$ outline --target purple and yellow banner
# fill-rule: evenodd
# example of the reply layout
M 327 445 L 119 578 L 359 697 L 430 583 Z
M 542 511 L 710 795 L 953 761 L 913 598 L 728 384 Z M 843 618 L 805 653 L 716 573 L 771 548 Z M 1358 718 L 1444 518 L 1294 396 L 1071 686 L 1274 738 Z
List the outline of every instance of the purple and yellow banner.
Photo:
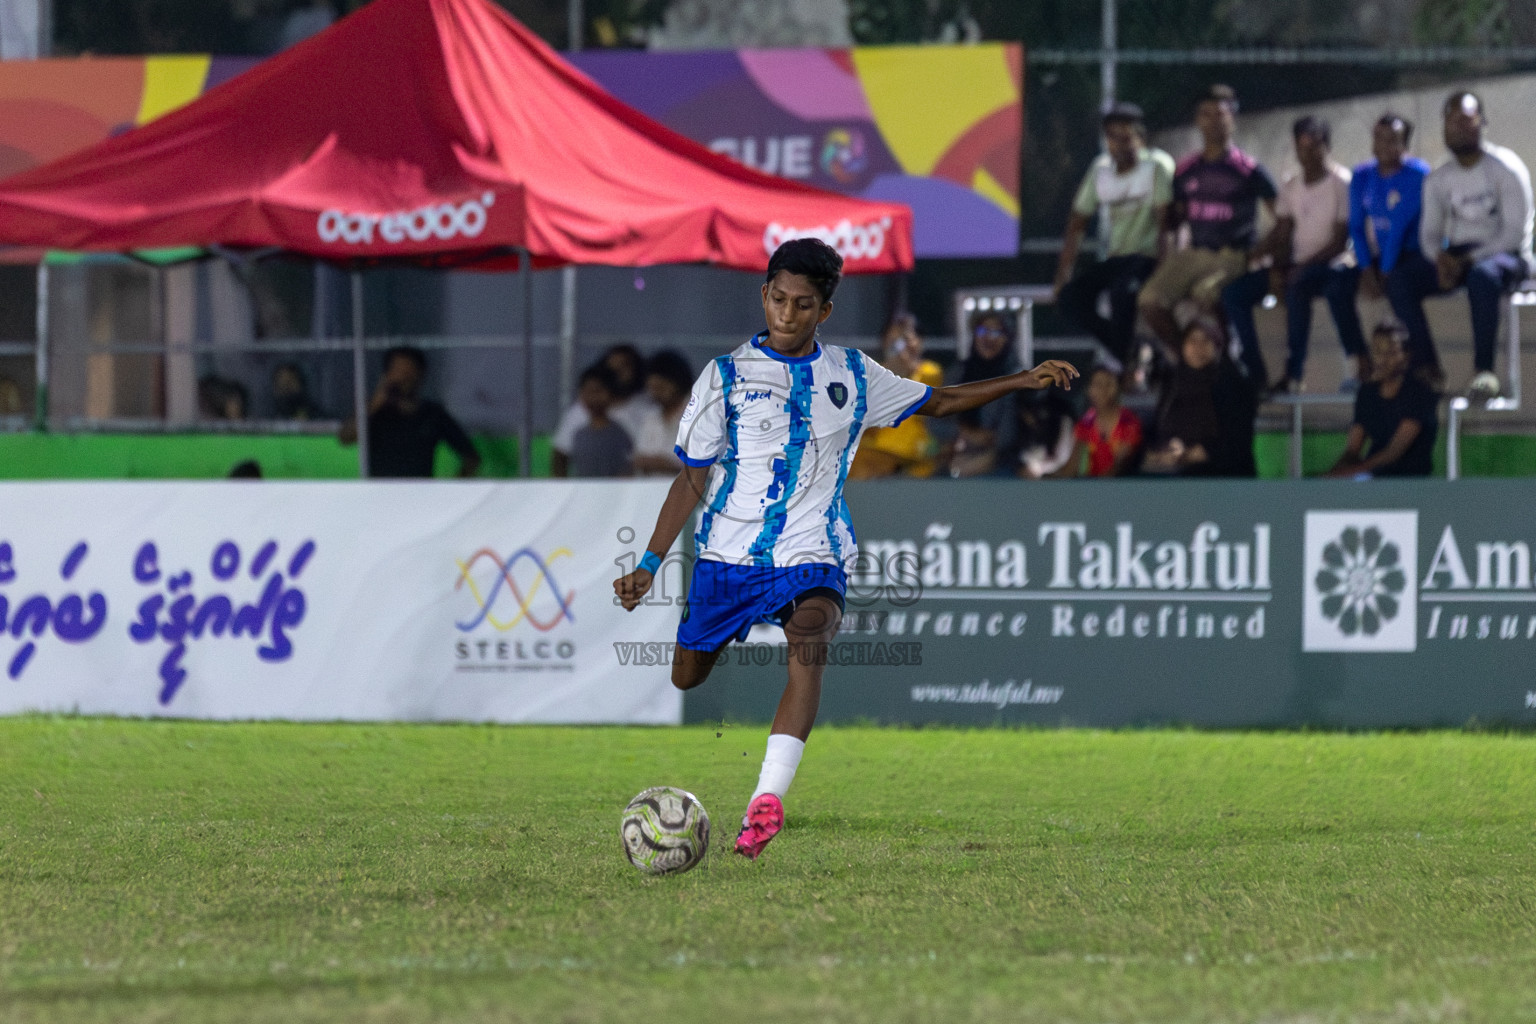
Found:
M 884 47 L 718 51 L 679 53 L 592 51 L 572 56 L 575 64 L 620 99 L 693 140 L 764 171 L 854 196 L 907 203 L 914 211 L 916 255 L 927 258 L 1012 256 L 1017 253 L 1022 106 L 1023 47 L 1017 43 L 966 46 Z
M 256 65 L 258 58 L 217 58 L 204 55 L 64 59 L 0 62 L 0 178 L 53 160 L 147 122 L 200 96 L 203 92 Z
M 914 211 L 916 254 L 925 258 L 1011 256 L 1017 252 L 1023 49 L 1015 43 L 968 46 L 888 47 L 654 53 L 597 51 L 574 55 L 575 64 L 622 100 L 692 139 L 761 170 L 853 196 L 906 203 Z M 49 161 L 161 116 L 258 63 L 258 59 L 189 55 L 0 62 L 0 178 Z

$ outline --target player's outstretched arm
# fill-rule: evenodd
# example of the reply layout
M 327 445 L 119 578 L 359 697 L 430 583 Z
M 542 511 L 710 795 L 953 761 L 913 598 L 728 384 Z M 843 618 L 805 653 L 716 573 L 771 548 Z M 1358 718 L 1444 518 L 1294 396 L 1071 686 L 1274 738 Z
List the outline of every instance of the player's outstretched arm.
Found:
M 989 379 L 935 389 L 925 404 L 917 410 L 918 414 L 928 416 L 947 416 L 977 408 L 997 399 L 1021 390 L 1042 389 L 1055 386 L 1070 391 L 1071 382 L 1079 376 L 1077 369 L 1069 363 L 1059 360 L 1047 360 L 1032 370 Z
M 653 553 L 660 559 L 665 557 L 704 493 L 708 480 L 709 466 L 694 467 L 685 465 L 674 481 L 660 511 L 655 529 L 646 549 L 647 553 Z M 652 585 L 654 575 L 644 567 L 638 569 L 614 581 L 615 592 L 626 611 L 631 610 L 639 604 Z

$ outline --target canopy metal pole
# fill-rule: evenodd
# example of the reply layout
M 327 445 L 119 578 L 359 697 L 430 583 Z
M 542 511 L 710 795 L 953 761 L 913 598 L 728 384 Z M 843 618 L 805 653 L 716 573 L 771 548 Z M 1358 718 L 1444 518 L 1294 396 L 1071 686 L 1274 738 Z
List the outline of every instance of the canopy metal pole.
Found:
M 313 284 L 313 301 L 311 331 L 312 337 L 317 341 L 322 341 L 330 335 L 331 316 L 329 310 L 330 297 L 327 292 L 330 290 L 326 264 L 317 260 L 313 266 L 312 280 Z
M 368 395 L 366 381 L 365 331 L 363 301 L 364 296 L 362 271 L 354 269 L 351 274 L 351 290 L 354 373 L 354 398 L 360 478 L 366 479 L 369 475 Z
M 533 347 L 533 296 L 531 272 L 531 253 L 524 248 L 520 253 L 519 266 L 522 288 L 523 324 L 523 393 L 522 412 L 519 425 L 519 473 L 524 479 L 532 476 L 531 448 L 533 437 L 534 368 Z
M 49 288 L 49 267 L 45 260 L 40 260 L 37 268 L 36 281 L 36 304 L 35 321 L 36 331 L 35 370 L 34 428 L 39 431 L 46 431 L 48 422 L 49 366 L 50 307 Z
M 562 268 L 560 308 L 557 409 L 573 396 L 575 388 L 575 349 L 576 345 L 578 272 L 575 263 Z M 574 53 L 583 50 L 585 17 L 583 0 L 568 0 L 568 51 Z
M 578 288 L 577 267 L 573 264 L 562 268 L 561 285 L 560 327 L 559 332 L 558 405 L 568 401 L 575 392 L 577 315 L 577 294 Z

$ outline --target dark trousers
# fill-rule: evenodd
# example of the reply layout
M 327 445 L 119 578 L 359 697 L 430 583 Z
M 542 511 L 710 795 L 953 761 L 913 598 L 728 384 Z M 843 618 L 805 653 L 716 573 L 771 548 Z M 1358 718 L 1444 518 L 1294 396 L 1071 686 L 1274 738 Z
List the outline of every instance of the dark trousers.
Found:
M 1494 367 L 1501 298 L 1524 280 L 1528 270 L 1520 256 L 1513 253 L 1497 253 L 1476 262 L 1471 266 L 1464 281 L 1470 309 L 1475 371 L 1492 371 Z M 1417 251 L 1404 253 L 1387 277 L 1387 294 L 1394 313 L 1408 330 L 1411 365 L 1439 367 L 1439 362 L 1423 307 L 1423 300 L 1427 297 L 1446 294 L 1455 289 L 1440 289 L 1435 264 Z
M 1325 264 L 1307 263 L 1296 269 L 1288 279 L 1285 298 L 1287 317 L 1287 349 L 1286 376 L 1293 380 L 1302 380 L 1309 345 L 1313 302 L 1320 296 L 1326 299 L 1343 347 L 1349 356 L 1358 356 L 1364 352 L 1365 345 L 1355 300 L 1359 273 L 1355 268 L 1332 268 Z M 1243 275 L 1227 285 L 1222 294 L 1223 307 L 1232 328 L 1239 340 L 1242 360 L 1251 378 L 1261 383 L 1267 380 L 1266 369 L 1259 346 L 1253 311 L 1269 291 L 1269 271 L 1258 270 Z
M 1156 266 L 1155 258 L 1139 255 L 1129 255 L 1109 258 L 1079 270 L 1063 288 L 1058 299 L 1058 308 L 1069 322 L 1090 333 L 1117 359 L 1124 363 L 1131 360 L 1137 311 L 1136 300 L 1142 286 Z M 1100 295 L 1108 291 L 1110 314 L 1108 318 L 1099 315 L 1097 307 Z

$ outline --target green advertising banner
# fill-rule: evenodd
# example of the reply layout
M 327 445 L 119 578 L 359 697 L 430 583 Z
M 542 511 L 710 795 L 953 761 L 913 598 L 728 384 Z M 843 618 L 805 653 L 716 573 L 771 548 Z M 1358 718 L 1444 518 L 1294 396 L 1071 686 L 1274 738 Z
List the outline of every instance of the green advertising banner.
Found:
M 1536 484 L 1526 481 L 1407 482 L 1079 481 L 1022 486 L 1011 481 L 875 482 L 847 487 L 861 551 L 840 636 L 828 657 L 822 720 L 1111 726 L 1175 723 L 1215 726 L 1395 727 L 1536 722 L 1536 606 L 1531 547 L 1536 541 Z M 762 625 L 747 644 L 732 646 L 709 682 L 686 696 L 686 720 L 769 720 L 786 677 L 782 632 Z

